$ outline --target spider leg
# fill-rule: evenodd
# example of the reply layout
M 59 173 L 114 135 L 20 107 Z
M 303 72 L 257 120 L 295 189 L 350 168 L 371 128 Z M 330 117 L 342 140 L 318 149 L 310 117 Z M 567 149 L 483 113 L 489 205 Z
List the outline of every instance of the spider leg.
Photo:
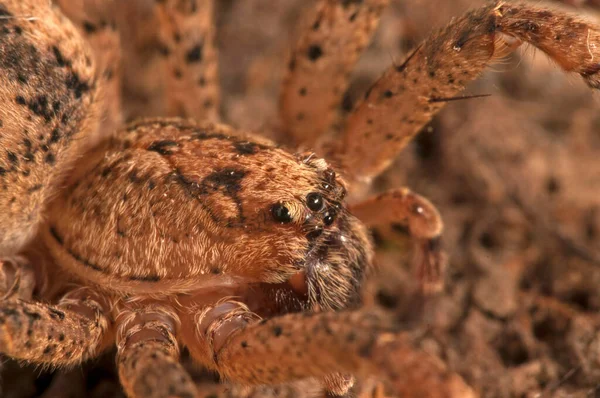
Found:
M 350 373 L 359 376 L 377 375 L 388 379 L 399 394 L 408 397 L 456 396 L 469 397 L 473 394 L 460 378 L 446 369 L 441 362 L 415 348 L 415 338 L 408 332 L 401 332 L 388 315 L 376 311 L 332 312 L 290 314 L 253 323 L 253 314 L 243 312 L 243 307 L 227 302 L 201 313 L 196 326 L 196 342 L 187 341 L 190 352 L 230 381 L 247 385 L 280 384 L 311 377 L 323 378 L 333 372 Z
M 56 0 L 62 11 L 78 28 L 80 32 L 93 49 L 96 61 L 96 66 L 95 70 L 100 87 L 100 96 L 102 100 L 102 107 L 100 116 L 102 120 L 102 127 L 98 134 L 109 134 L 115 131 L 122 123 L 121 101 L 122 61 L 120 36 L 117 30 L 117 25 L 114 0 Z
M 519 46 L 524 41 L 543 51 L 565 71 L 579 74 L 591 88 L 600 88 L 600 31 L 597 26 L 559 11 L 552 11 L 525 4 L 513 4 L 502 1 L 496 1 L 489 5 L 466 14 L 431 36 L 415 49 L 403 62 L 388 69 L 366 94 L 365 98 L 348 118 L 344 132 L 338 141 L 333 144 L 332 157 L 342 164 L 351 179 L 366 183 L 389 166 L 394 158 L 434 115 L 463 90 L 466 84 L 480 75 L 485 68 Z
M 67 293 L 57 306 L 16 300 L 7 300 L 0 303 L 0 352 L 14 358 L 40 364 L 55 366 L 71 366 L 79 364 L 84 360 L 93 357 L 104 348 L 110 322 L 105 313 L 107 306 L 101 296 L 86 288 L 82 288 Z
M 292 54 L 284 80 L 282 89 L 280 114 L 285 132 L 292 143 L 306 147 L 314 146 L 317 139 L 331 127 L 348 84 L 350 72 L 377 27 L 381 13 L 390 0 L 342 1 L 321 0 L 317 6 L 315 15 L 309 20 L 304 34 L 298 42 Z
M 166 114 L 160 116 L 174 116 L 191 117 L 197 120 L 206 120 L 217 121 L 219 117 L 220 94 L 218 80 L 218 69 L 217 50 L 215 46 L 215 29 L 213 21 L 214 7 L 214 0 L 208 0 L 188 1 L 180 0 L 155 1 L 156 13 L 159 25 L 158 38 L 160 45 L 159 51 L 163 57 L 165 82 L 164 93 L 166 97 Z
M 443 221 L 438 211 L 432 203 L 425 198 L 412 192 L 406 188 L 399 188 L 367 199 L 351 207 L 351 212 L 368 226 L 373 226 L 397 223 L 405 225 L 411 237 L 415 240 L 417 259 L 415 263 L 417 276 L 425 291 L 438 291 L 441 287 L 443 271 L 445 267 L 445 258 L 440 244 L 443 227 Z
M 178 325 L 178 317 L 166 308 L 149 306 L 138 310 L 125 310 L 117 317 L 118 331 L 117 339 L 118 353 L 117 360 L 120 380 L 129 397 L 157 398 L 177 396 L 183 398 L 194 398 L 198 396 L 195 386 L 191 378 L 179 361 L 179 347 L 175 336 Z

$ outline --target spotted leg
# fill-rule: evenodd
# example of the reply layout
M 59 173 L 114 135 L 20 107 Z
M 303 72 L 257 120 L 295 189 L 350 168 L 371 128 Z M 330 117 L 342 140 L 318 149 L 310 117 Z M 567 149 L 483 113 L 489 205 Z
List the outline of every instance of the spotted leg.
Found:
M 117 340 L 118 352 L 117 360 L 120 380 L 129 397 L 150 398 L 165 398 L 169 397 L 192 398 L 198 397 L 196 388 L 192 380 L 179 361 L 179 347 L 175 337 L 179 322 L 177 317 L 169 308 L 152 306 L 134 310 L 123 310 L 117 318 L 118 330 Z
M 200 314 L 193 334 L 184 337 L 192 355 L 206 365 L 214 369 L 230 381 L 247 385 L 274 384 L 286 383 L 310 377 L 322 378 L 334 372 L 353 374 L 359 376 L 375 375 L 387 379 L 398 393 L 405 397 L 469 397 L 473 394 L 460 378 L 448 371 L 440 361 L 416 348 L 415 336 L 407 331 L 401 332 L 397 325 L 385 314 L 364 310 L 352 312 L 329 312 L 292 314 L 255 322 L 254 317 L 240 306 L 227 302 Z M 190 326 L 182 325 L 184 331 Z
M 372 197 L 351 207 L 351 212 L 368 226 L 386 225 L 392 223 L 398 223 L 406 226 L 410 235 L 414 239 L 416 246 L 415 253 L 417 257 L 415 263 L 417 276 L 426 292 L 437 291 L 441 289 L 442 285 L 443 271 L 445 267 L 445 257 L 440 245 L 443 223 L 439 212 L 431 202 L 405 188 L 401 188 Z
M 0 302 L 0 352 L 14 358 L 37 364 L 57 366 L 73 366 L 79 364 L 86 359 L 95 357 L 107 344 L 107 334 L 110 324 L 109 318 L 104 314 L 108 306 L 102 297 L 87 288 L 83 288 L 66 294 L 57 306 L 53 306 L 40 303 L 12 300 Z
M 96 62 L 95 72 L 100 86 L 100 95 L 102 99 L 101 117 L 102 121 L 101 128 L 97 134 L 109 134 L 113 132 L 122 124 L 121 101 L 122 66 L 121 61 L 121 42 L 117 27 L 115 7 L 115 0 L 56 0 L 62 11 L 78 28 L 80 32 L 93 49 Z
M 213 0 L 186 1 L 182 0 L 155 1 L 159 25 L 158 32 L 161 52 L 165 69 L 164 74 L 165 78 L 166 112 L 165 116 L 178 116 L 191 117 L 197 120 L 206 120 L 217 121 L 220 101 L 220 95 L 218 81 L 217 51 L 214 44 L 215 36 L 215 30 L 213 22 L 214 6 Z
M 423 127 L 446 103 L 455 99 L 468 83 L 479 76 L 488 66 L 506 55 L 525 41 L 544 52 L 565 71 L 579 74 L 589 86 L 596 89 L 600 88 L 600 28 L 595 24 L 581 20 L 559 11 L 543 9 L 529 4 L 513 4 L 503 1 L 494 2 L 454 20 L 446 27 L 435 33 L 422 43 L 402 62 L 390 68 L 375 83 L 367 93 L 363 102 L 359 104 L 349 117 L 342 135 L 334 144 L 330 155 L 343 165 L 350 179 L 366 183 L 387 168 L 396 156 Z
M 347 87 L 350 73 L 361 53 L 368 43 L 378 24 L 381 13 L 390 0 L 341 1 L 321 0 L 316 7 L 316 11 L 308 23 L 302 36 L 293 51 L 283 83 L 280 113 L 284 129 L 290 143 L 310 148 L 314 146 L 317 139 L 331 127 L 344 93 Z

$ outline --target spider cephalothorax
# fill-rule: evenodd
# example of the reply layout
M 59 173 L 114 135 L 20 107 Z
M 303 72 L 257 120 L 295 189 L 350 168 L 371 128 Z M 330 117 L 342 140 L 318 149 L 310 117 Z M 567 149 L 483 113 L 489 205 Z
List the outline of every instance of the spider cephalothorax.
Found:
M 99 157 L 90 156 L 70 181 L 70 186 L 52 202 L 45 237 L 54 257 L 60 258 L 76 276 L 109 287 L 117 293 L 148 293 L 154 295 L 193 294 L 204 289 L 252 283 L 284 283 L 297 273 L 298 284 L 304 275 L 307 286 L 298 288 L 310 301 L 328 308 L 342 308 L 349 300 L 357 300 L 362 275 L 371 261 L 371 249 L 364 227 L 349 214 L 343 203 L 345 192 L 344 184 L 323 160 L 312 157 L 294 156 L 263 139 L 236 133 L 223 126 L 205 125 L 175 119 L 171 120 L 151 120 L 130 125 L 122 135 L 110 141 Z M 158 281 L 163 286 L 159 293 L 154 290 Z
M 0 353 L 38 364 L 73 367 L 116 344 L 120 379 L 128 395 L 139 397 L 198 396 L 196 385 L 179 362 L 180 347 L 185 346 L 196 361 L 234 383 L 249 385 L 281 384 L 311 377 L 320 380 L 326 393 L 342 395 L 353 385 L 352 376 L 382 376 L 400 393 L 416 396 L 435 395 L 471 396 L 472 391 L 437 359 L 415 348 L 415 335 L 381 312 L 359 307 L 361 285 L 371 266 L 373 254 L 366 227 L 392 222 L 405 226 L 419 254 L 415 267 L 420 288 L 438 290 L 445 260 L 440 248 L 442 224 L 434 205 L 404 187 L 360 201 L 363 185 L 385 169 L 427 121 L 486 66 L 526 41 L 550 55 L 564 70 L 577 73 L 593 88 L 598 88 L 600 31 L 594 26 L 558 12 L 498 1 L 460 17 L 417 47 L 402 63 L 392 66 L 370 89 L 336 136 L 330 129 L 350 71 L 373 32 L 387 0 L 320 1 L 290 59 L 282 88 L 280 129 L 287 142 L 314 151 L 297 155 L 267 140 L 214 122 L 218 117 L 217 57 L 213 42 L 212 1 L 57 1 L 60 8 L 44 0 L 0 0 L 0 249 L 7 258 L 1 262 L 0 275 L 6 290 L 0 303 Z M 163 118 L 142 119 L 121 127 L 121 120 L 149 114 Z M 136 97 L 145 97 L 145 107 L 134 106 Z M 328 162 L 342 166 L 336 172 Z

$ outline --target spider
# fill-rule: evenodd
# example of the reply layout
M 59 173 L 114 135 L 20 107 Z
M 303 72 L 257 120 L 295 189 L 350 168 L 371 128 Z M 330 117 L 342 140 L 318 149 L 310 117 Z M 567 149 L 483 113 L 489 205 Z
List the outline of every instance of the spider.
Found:
M 432 116 L 491 64 L 526 41 L 546 53 L 566 71 L 577 73 L 593 88 L 600 88 L 599 29 L 574 17 L 528 5 L 496 1 L 458 18 L 419 45 L 403 62 L 391 66 L 371 88 L 337 133 L 331 130 L 351 70 L 376 27 L 387 0 L 319 0 L 290 58 L 280 100 L 280 127 L 286 146 L 218 123 L 217 53 L 213 45 L 212 1 L 172 0 L 137 2 L 90 1 L 0 0 L 0 101 L 0 231 L 1 272 L 0 353 L 43 366 L 74 367 L 116 344 L 119 378 L 130 397 L 195 397 L 201 393 L 178 361 L 183 345 L 198 363 L 236 384 L 273 385 L 317 377 L 328 395 L 345 395 L 356 377 L 375 375 L 387 381 L 396 392 L 407 396 L 472 395 L 468 387 L 436 359 L 415 348 L 416 337 L 408 325 L 375 310 L 360 308 L 360 288 L 372 267 L 373 253 L 367 227 L 393 222 L 405 224 L 418 249 L 415 270 L 422 292 L 438 291 L 445 259 L 440 246 L 442 222 L 433 204 L 405 187 L 364 199 L 370 181 L 383 171 Z M 122 84 L 143 91 L 153 99 L 137 110 L 121 92 Z M 124 67 L 133 61 L 153 63 L 139 75 Z M 122 123 L 139 115 L 154 117 Z

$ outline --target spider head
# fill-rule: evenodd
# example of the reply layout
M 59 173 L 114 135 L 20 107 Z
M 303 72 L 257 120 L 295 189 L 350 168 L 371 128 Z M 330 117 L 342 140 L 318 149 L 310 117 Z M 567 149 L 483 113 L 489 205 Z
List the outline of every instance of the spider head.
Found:
M 284 282 L 262 284 L 263 289 L 268 290 L 273 297 L 268 301 L 274 302 L 281 309 L 277 312 L 285 312 L 308 309 L 340 309 L 358 304 L 360 299 L 360 289 L 365 273 L 372 261 L 372 250 L 370 241 L 365 227 L 347 211 L 344 201 L 347 192 L 345 183 L 323 159 L 303 154 L 296 157 L 300 169 L 295 189 L 278 189 L 281 199 L 272 202 L 267 209 L 272 237 L 268 244 L 285 257 L 271 275 L 284 275 Z M 283 179 L 295 178 L 287 174 Z M 272 182 L 276 187 L 277 181 Z

